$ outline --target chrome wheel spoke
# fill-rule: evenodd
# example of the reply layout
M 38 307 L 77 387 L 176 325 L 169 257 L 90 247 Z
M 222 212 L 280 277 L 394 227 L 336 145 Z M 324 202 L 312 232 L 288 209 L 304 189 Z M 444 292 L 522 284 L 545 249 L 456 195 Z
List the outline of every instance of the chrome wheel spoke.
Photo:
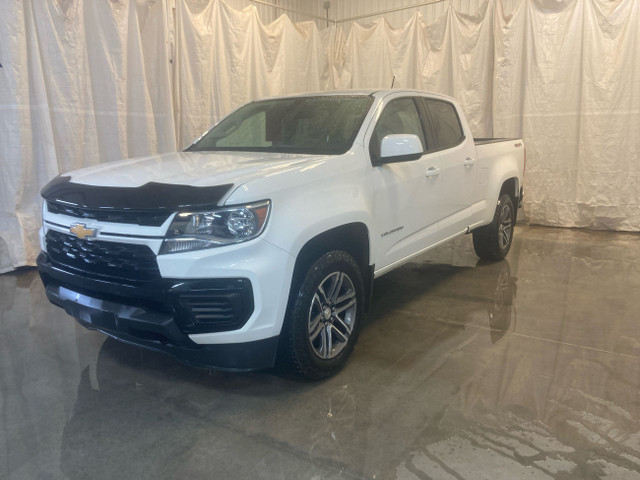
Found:
M 322 314 L 318 314 L 309 324 L 309 338 L 312 343 L 316 340 L 318 336 L 322 331 L 324 326 L 322 322 Z
M 344 291 L 342 295 L 336 298 L 334 304 L 336 307 L 341 304 L 345 302 L 349 302 L 350 299 L 354 299 L 355 297 L 355 292 L 353 289 L 349 288 Z
M 332 325 L 331 324 L 327 324 L 324 330 L 324 337 L 326 340 L 326 348 L 324 351 L 324 358 L 327 359 L 331 358 L 332 354 L 333 346 L 332 332 L 331 334 Z
M 349 338 L 348 335 L 344 335 L 340 330 L 335 327 L 335 325 L 331 325 L 332 339 L 332 346 L 331 357 L 335 357 L 337 355 L 345 348 L 348 343 Z
M 356 304 L 355 293 L 351 293 L 349 296 L 344 299 L 340 306 L 335 306 L 335 311 L 336 315 L 337 315 L 343 312 Z
M 344 342 L 348 340 L 348 337 L 351 332 L 351 325 L 347 324 L 344 320 L 337 316 L 336 316 L 333 323 L 336 332 L 340 333 L 340 336 L 344 338 Z
M 327 353 L 327 343 L 328 345 L 327 337 L 327 333 L 324 323 L 320 332 L 321 339 L 321 343 L 320 348 L 316 350 L 319 355 L 323 358 L 328 358 L 326 357 Z
M 344 273 L 337 274 L 337 272 L 334 276 L 334 281 L 332 287 L 328 296 L 328 300 L 335 303 L 338 296 L 342 287 L 344 277 Z
M 325 292 L 323 287 L 324 283 L 318 287 L 318 291 L 314 296 L 314 302 L 317 297 L 320 303 L 326 303 L 328 302 L 328 298 Z M 318 293 L 321 295 L 319 297 Z
M 349 337 L 343 333 L 340 329 L 336 328 L 335 324 L 333 325 L 332 326 L 332 330 L 333 334 L 340 343 L 345 343 L 347 342 Z
M 322 310 L 323 302 L 318 293 L 316 293 L 313 298 L 311 308 L 312 312 L 315 308 L 318 312 Z

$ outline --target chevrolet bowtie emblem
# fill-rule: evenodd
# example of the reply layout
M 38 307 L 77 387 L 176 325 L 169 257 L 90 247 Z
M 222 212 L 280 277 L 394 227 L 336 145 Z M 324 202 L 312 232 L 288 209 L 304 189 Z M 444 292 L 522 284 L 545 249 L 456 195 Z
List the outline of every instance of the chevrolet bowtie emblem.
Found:
M 70 232 L 76 236 L 81 239 L 92 238 L 96 237 L 97 229 L 86 228 L 86 224 L 77 223 L 70 226 Z

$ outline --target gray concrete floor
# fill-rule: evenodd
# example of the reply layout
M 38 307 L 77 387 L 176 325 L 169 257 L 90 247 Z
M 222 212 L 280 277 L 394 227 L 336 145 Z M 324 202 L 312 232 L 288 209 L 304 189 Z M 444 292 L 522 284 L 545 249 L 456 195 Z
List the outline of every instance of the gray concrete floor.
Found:
M 0 276 L 0 478 L 21 479 L 91 478 L 338 479 L 584 479 L 589 478 L 640 479 L 640 239 L 637 235 L 517 226 L 513 248 L 506 261 L 491 265 L 478 264 L 467 236 L 375 281 L 374 307 L 347 368 L 338 375 L 321 383 L 303 383 L 274 372 L 235 374 L 204 371 L 183 366 L 169 357 L 132 347 L 80 327 L 60 309 L 48 304 L 35 269 Z

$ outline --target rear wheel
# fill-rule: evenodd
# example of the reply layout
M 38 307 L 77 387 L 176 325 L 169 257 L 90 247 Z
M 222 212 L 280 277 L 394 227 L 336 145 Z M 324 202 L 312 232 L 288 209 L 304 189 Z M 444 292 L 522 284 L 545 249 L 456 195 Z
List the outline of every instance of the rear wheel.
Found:
M 494 217 L 491 224 L 484 226 L 473 231 L 473 243 L 476 254 L 481 258 L 487 260 L 495 261 L 503 259 L 509 251 L 512 243 L 515 220 L 515 212 L 513 202 L 511 196 L 507 194 L 503 194 L 498 201 Z
M 292 370 L 299 375 L 309 379 L 320 379 L 334 374 L 344 366 L 353 349 L 357 339 L 362 315 L 363 293 L 363 285 L 361 273 L 354 259 L 347 252 L 335 250 L 325 254 L 309 267 L 299 285 L 295 286 L 292 292 L 293 297 L 283 331 L 285 355 Z

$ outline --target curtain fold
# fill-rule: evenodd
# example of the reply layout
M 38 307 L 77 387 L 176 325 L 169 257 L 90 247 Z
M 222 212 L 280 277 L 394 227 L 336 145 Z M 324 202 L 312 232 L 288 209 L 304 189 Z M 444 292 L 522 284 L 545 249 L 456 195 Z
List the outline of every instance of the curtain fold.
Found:
M 234 109 L 255 98 L 331 89 L 329 58 L 323 38 L 314 22 L 293 23 L 285 14 L 269 25 L 262 24 L 255 6 L 250 6 L 240 11 L 234 10 L 221 1 L 210 1 L 203 10 L 198 2 L 176 1 L 176 48 L 177 70 L 175 88 L 178 145 L 182 148 L 187 146 L 215 122 Z
M 143 7 L 127 1 L 91 2 L 52 0 L 26 0 L 6 4 L 0 27 L 0 186 L 0 273 L 25 265 L 33 265 L 39 250 L 38 230 L 41 219 L 40 189 L 51 179 L 61 172 L 137 155 L 176 150 L 168 57 L 165 1 L 147 1 Z
M 637 27 L 640 23 L 640 3 L 626 0 L 607 2 L 592 0 L 565 2 L 531 0 L 522 2 L 512 16 L 505 17 L 498 8 L 495 17 L 495 46 L 493 120 L 494 134 L 502 136 L 523 136 L 527 147 L 526 210 L 531 222 L 545 225 L 633 231 L 640 231 L 640 191 L 637 187 L 640 169 L 640 137 L 635 133 L 640 125 L 640 66 L 637 53 L 640 46 Z
M 640 232 L 640 73 L 640 33 L 640 2 L 633 0 L 522 0 L 513 13 L 506 16 L 500 0 L 487 0 L 476 16 L 459 15 L 451 7 L 429 27 L 418 13 L 402 27 L 394 30 L 383 18 L 368 26 L 356 23 L 319 30 L 314 22 L 293 23 L 285 14 L 269 25 L 262 24 L 254 5 L 238 11 L 219 0 L 164 0 L 88 2 L 77 0 L 27 0 L 7 4 L 0 30 L 0 273 L 34 263 L 39 248 L 37 233 L 41 219 L 39 191 L 57 173 L 127 157 L 169 151 L 185 147 L 212 124 L 243 103 L 259 97 L 333 89 L 400 87 L 423 89 L 455 96 L 461 103 L 476 136 L 524 137 L 528 150 L 525 209 L 531 223 Z

